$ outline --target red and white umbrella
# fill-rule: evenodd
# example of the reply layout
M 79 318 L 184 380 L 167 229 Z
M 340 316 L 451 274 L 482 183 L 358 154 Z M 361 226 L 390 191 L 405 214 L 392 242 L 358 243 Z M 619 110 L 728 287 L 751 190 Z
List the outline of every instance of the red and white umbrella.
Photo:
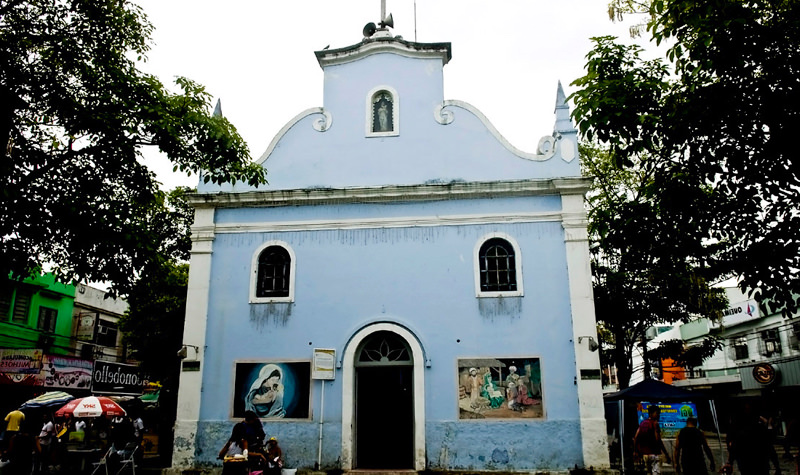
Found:
M 126 415 L 126 411 L 110 398 L 101 396 L 90 396 L 70 401 L 55 413 L 56 417 L 62 417 L 69 414 L 76 418 L 85 417 L 118 416 Z

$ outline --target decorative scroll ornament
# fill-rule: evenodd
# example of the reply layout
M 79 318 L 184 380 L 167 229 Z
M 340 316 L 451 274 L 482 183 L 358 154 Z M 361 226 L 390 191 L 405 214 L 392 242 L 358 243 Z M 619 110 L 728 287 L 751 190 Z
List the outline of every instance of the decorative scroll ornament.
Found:
M 558 136 L 545 136 L 540 139 L 536 153 L 525 152 L 518 149 L 508 142 L 482 113 L 473 106 L 465 102 L 456 100 L 446 100 L 434 107 L 434 118 L 436 122 L 442 125 L 449 125 L 456 119 L 451 107 L 459 107 L 475 115 L 501 144 L 513 154 L 523 159 L 535 161 L 547 161 L 555 155 L 557 146 L 562 142 L 560 133 Z M 574 153 L 567 157 L 563 157 L 567 161 L 571 161 L 574 157 Z
M 285 136 L 292 127 L 305 118 L 314 115 L 321 115 L 321 117 L 313 120 L 312 127 L 319 132 L 324 132 L 331 128 L 332 124 L 332 116 L 330 112 L 321 107 L 315 107 L 307 109 L 296 116 L 287 123 L 284 126 L 273 138 L 266 150 L 258 160 L 257 163 L 261 164 L 265 162 L 270 156 L 280 140 Z
M 313 121 L 312 125 L 315 130 L 320 132 L 324 132 L 328 130 L 332 125 L 332 116 L 329 111 L 320 108 L 316 113 L 321 114 L 322 116 Z
M 447 125 L 453 122 L 454 118 L 453 111 L 445 110 L 446 105 L 447 104 L 443 103 L 438 105 L 434 108 L 434 117 L 437 122 L 442 125 Z

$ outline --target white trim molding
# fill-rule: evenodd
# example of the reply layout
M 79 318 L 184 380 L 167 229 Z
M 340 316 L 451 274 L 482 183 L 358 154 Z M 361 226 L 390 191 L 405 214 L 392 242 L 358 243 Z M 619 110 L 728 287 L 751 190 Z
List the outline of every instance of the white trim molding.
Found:
M 605 416 L 602 393 L 601 371 L 599 359 L 599 351 L 593 351 L 589 346 L 589 336 L 597 341 L 595 311 L 593 297 L 586 215 L 584 208 L 584 195 L 580 193 L 562 195 L 562 206 L 565 216 L 563 223 L 569 285 L 571 311 L 576 369 L 576 381 L 578 396 L 584 467 L 592 467 L 597 470 L 610 467 L 607 442 Z
M 458 100 L 446 100 L 434 107 L 433 115 L 436 122 L 442 125 L 448 125 L 455 121 L 455 112 L 446 108 L 461 108 L 476 116 L 484 125 L 497 141 L 513 154 L 520 158 L 533 161 L 546 161 L 553 157 L 562 138 L 559 133 L 557 136 L 547 135 L 540 138 L 536 151 L 532 153 L 523 151 L 515 147 L 500 133 L 483 113 L 477 108 L 466 102 Z M 572 141 L 568 146 L 568 153 L 564 158 L 565 161 L 571 161 L 575 156 Z
M 512 297 L 519 297 L 524 296 L 522 272 L 522 257 L 520 247 L 517 241 L 511 236 L 505 233 L 497 232 L 492 232 L 481 237 L 476 243 L 473 253 L 474 271 L 475 291 L 476 297 L 481 298 Z M 480 279 L 480 249 L 485 242 L 494 238 L 499 238 L 508 242 L 513 248 L 515 256 L 515 273 L 517 290 L 513 291 L 482 291 Z
M 331 128 L 333 122 L 331 113 L 322 107 L 313 107 L 306 110 L 298 114 L 283 126 L 283 127 L 274 137 L 265 151 L 255 163 L 262 164 L 267 160 L 277 145 L 286 133 L 299 122 L 306 117 L 317 114 L 323 116 L 316 119 L 312 124 L 312 128 L 319 132 L 325 132 Z
M 294 302 L 296 257 L 292 248 L 288 243 L 278 240 L 271 240 L 264 243 L 257 248 L 252 257 L 251 262 L 250 288 L 249 303 L 277 303 Z M 285 297 L 257 297 L 257 285 L 259 257 L 264 250 L 273 246 L 284 248 L 288 253 L 290 258 L 289 295 Z
M 393 87 L 386 85 L 381 85 L 373 88 L 366 94 L 365 137 L 378 137 L 399 136 L 400 124 L 400 100 L 399 95 Z M 372 130 L 373 122 L 373 99 L 378 93 L 386 91 L 392 98 L 392 130 L 383 132 L 376 132 Z
M 172 468 L 193 468 L 195 460 L 196 439 L 200 410 L 204 354 L 206 343 L 206 333 L 211 272 L 212 245 L 214 240 L 214 209 L 195 209 L 195 217 L 192 233 L 193 246 L 191 254 L 187 295 L 185 326 L 182 344 L 196 348 L 197 353 L 196 357 L 201 365 L 200 371 L 181 371 L 180 376 L 174 438 L 176 442 L 172 460 Z
M 425 469 L 426 463 L 425 436 L 425 394 L 424 377 L 425 357 L 423 349 L 416 336 L 407 329 L 397 324 L 386 322 L 382 322 L 369 325 L 356 332 L 347 344 L 343 354 L 342 365 L 342 443 L 341 468 L 346 471 L 353 469 L 355 448 L 354 432 L 355 416 L 355 365 L 356 351 L 361 343 L 374 332 L 387 331 L 397 334 L 407 342 L 411 350 L 414 365 L 413 369 L 414 441 L 413 456 L 414 470 L 421 471 Z

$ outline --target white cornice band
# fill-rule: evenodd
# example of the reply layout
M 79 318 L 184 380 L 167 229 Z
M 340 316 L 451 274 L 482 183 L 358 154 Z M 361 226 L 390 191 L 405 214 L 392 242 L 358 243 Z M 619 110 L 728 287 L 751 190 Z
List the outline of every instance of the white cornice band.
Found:
M 329 66 L 348 63 L 373 54 L 384 53 L 391 53 L 406 57 L 423 59 L 432 58 L 440 59 L 445 66 L 450 61 L 450 43 L 420 43 L 408 42 L 391 38 L 377 38 L 366 40 L 360 44 L 350 47 L 333 50 L 327 50 L 316 52 L 319 64 L 323 69 Z
M 577 194 L 583 195 L 587 192 L 592 180 L 584 177 L 571 177 L 540 180 L 503 181 L 493 182 L 459 182 L 416 185 L 392 185 L 379 187 L 325 188 L 261 191 L 238 193 L 225 192 L 192 194 L 187 197 L 190 204 L 197 208 L 275 207 L 282 206 L 361 203 L 436 201 L 458 198 L 463 199 L 493 198 Z
M 234 233 L 283 232 L 337 230 L 376 229 L 451 226 L 492 224 L 504 224 L 546 222 L 561 222 L 564 214 L 555 210 L 554 212 L 509 213 L 462 215 L 450 215 L 426 217 L 368 218 L 332 220 L 319 220 L 247 223 L 229 223 L 217 224 L 215 230 L 216 234 Z

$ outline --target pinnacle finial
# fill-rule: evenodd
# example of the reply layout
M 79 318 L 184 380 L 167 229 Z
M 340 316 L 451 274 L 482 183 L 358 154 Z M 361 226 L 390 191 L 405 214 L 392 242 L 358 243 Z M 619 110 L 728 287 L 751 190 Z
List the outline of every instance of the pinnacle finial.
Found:
M 218 99 L 214 110 L 212 116 L 215 117 L 223 117 L 223 115 L 221 109 L 221 99 Z
M 559 79 L 557 89 L 557 94 L 555 106 L 556 109 L 563 108 L 569 108 L 567 103 L 566 98 L 561 81 Z
M 574 127 L 571 120 L 570 115 L 569 106 L 560 79 L 558 82 L 555 106 L 554 112 L 556 120 L 553 131 L 561 133 L 561 132 L 574 131 Z

